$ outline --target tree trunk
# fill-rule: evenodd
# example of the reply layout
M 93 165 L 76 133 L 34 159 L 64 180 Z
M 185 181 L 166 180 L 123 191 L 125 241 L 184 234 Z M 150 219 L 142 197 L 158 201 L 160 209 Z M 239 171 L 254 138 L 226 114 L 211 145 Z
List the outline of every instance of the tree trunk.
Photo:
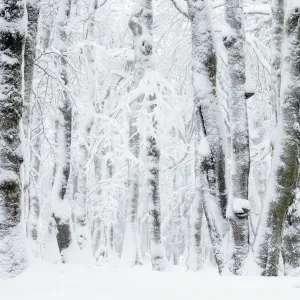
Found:
M 284 0 L 273 0 L 272 3 L 272 63 L 272 83 L 273 87 L 272 92 L 272 107 L 275 120 L 275 123 L 277 123 L 279 118 L 280 108 L 280 96 L 281 74 L 281 70 L 280 72 L 281 64 L 282 46 L 282 42 L 284 22 Z
M 284 32 L 283 47 L 284 51 L 282 59 L 281 78 L 281 108 L 280 117 L 278 125 L 278 136 L 275 145 L 272 164 L 268 184 L 268 188 L 261 214 L 255 244 L 255 255 L 258 263 L 262 270 L 262 274 L 266 276 L 277 276 L 284 222 L 285 222 L 289 207 L 294 199 L 294 190 L 296 189 L 299 170 L 299 133 L 300 69 L 300 6 L 291 0 L 288 0 L 286 6 Z
M 248 213 L 250 209 L 250 203 L 248 197 L 248 181 L 250 166 L 250 159 L 249 140 L 247 108 L 245 92 L 245 83 L 246 79 L 245 72 L 245 66 L 244 47 L 245 35 L 243 25 L 243 9 L 239 0 L 225 0 L 225 12 L 228 28 L 228 32 L 224 35 L 223 40 L 228 53 L 228 62 L 231 106 L 231 154 L 230 177 L 230 201 L 228 211 L 228 216 L 231 226 L 231 239 L 232 247 L 230 255 L 229 269 L 235 274 L 239 274 L 244 264 L 249 252 L 249 230 Z
M 94 51 L 94 47 L 90 43 L 87 47 L 88 71 L 87 69 L 88 85 L 88 95 L 86 104 L 79 116 L 80 124 L 80 132 L 78 170 L 78 191 L 76 199 L 77 205 L 75 214 L 76 216 L 76 235 L 79 246 L 85 253 L 86 258 L 92 259 L 92 249 L 90 233 L 87 224 L 87 173 L 86 167 L 89 157 L 87 146 L 89 143 L 90 132 L 94 121 L 95 110 L 94 108 L 96 100 L 96 76 Z M 90 6 L 89 14 L 90 19 L 87 28 L 87 35 L 86 39 L 91 43 L 94 41 L 95 15 L 98 8 L 98 0 L 93 0 Z
M 58 129 L 58 159 L 53 189 L 53 201 L 52 205 L 53 217 L 56 223 L 57 229 L 57 234 L 56 234 L 58 246 L 62 257 L 62 262 L 65 263 L 70 262 L 74 256 L 74 253 L 69 253 L 72 252 L 77 251 L 76 242 L 74 241 L 73 232 L 71 221 L 71 212 L 70 205 L 65 197 L 67 189 L 70 172 L 71 150 L 72 124 L 72 103 L 70 95 L 68 91 L 65 88 L 62 93 L 59 105 Z M 61 52 L 61 78 L 66 88 L 68 85 L 68 78 L 66 54 L 67 40 L 66 24 L 70 16 L 71 0 L 62 0 L 57 19 L 57 34 L 54 45 Z
M 123 246 L 121 261 L 122 265 L 127 266 L 133 266 L 138 262 L 137 239 L 138 230 L 137 221 L 138 204 L 140 195 L 139 190 L 139 165 L 136 160 L 139 158 L 140 150 L 140 134 L 136 124 L 138 111 L 139 111 L 142 99 L 140 95 L 131 105 L 131 111 L 129 117 L 129 147 L 134 157 L 134 159 L 128 161 L 129 172 L 128 185 L 128 197 L 126 201 L 125 224 L 125 228 Z M 141 5 L 132 13 L 132 15 L 128 25 L 132 32 L 134 37 L 135 65 L 134 64 L 132 89 L 135 89 L 144 75 L 144 55 L 142 51 L 141 37 L 143 33 L 142 28 L 142 23 L 141 23 L 143 11 Z M 141 4 L 142 0 L 137 0 L 137 4 Z
M 25 150 L 24 165 L 24 175 L 23 192 L 25 205 L 28 205 L 27 234 L 34 254 L 38 255 L 38 224 L 37 224 L 39 216 L 39 198 L 35 196 L 31 197 L 30 189 L 32 190 L 29 186 L 31 182 L 30 179 L 30 169 L 31 153 L 30 149 L 31 135 L 30 129 L 32 113 L 31 110 L 32 84 L 33 80 L 34 64 L 36 49 L 38 26 L 38 22 L 40 10 L 39 2 L 36 0 L 27 1 L 26 0 L 26 5 L 28 21 L 24 57 L 24 95 L 23 114 L 24 138 L 25 138 L 24 145 Z M 33 164 L 37 167 L 36 161 Z M 35 144 L 36 148 L 40 146 Z M 39 141 L 38 137 L 35 141 Z M 36 160 L 36 157 L 33 159 Z
M 217 65 L 215 47 L 212 34 L 212 27 L 209 20 L 209 16 L 208 7 L 206 1 L 196 0 L 198 1 L 189 1 L 189 16 L 191 21 L 192 31 L 192 46 L 194 102 L 195 102 L 197 124 L 196 131 L 198 143 L 197 150 L 201 156 L 200 165 L 196 166 L 201 171 L 201 176 L 196 176 L 197 178 L 201 177 L 200 186 L 204 210 L 207 221 L 216 261 L 220 273 L 224 267 L 224 255 L 222 252 L 222 237 L 228 228 L 225 215 L 227 203 L 227 199 L 225 183 L 225 161 L 222 140 L 222 134 L 220 128 L 220 110 L 216 95 L 216 75 Z
M 285 275 L 299 276 L 300 272 L 300 209 L 299 194 L 297 194 L 294 201 L 295 201 L 290 207 L 287 216 L 284 227 L 283 235 L 282 248 L 282 254 L 284 265 L 284 269 Z M 298 188 L 297 193 L 299 193 L 299 177 L 298 180 Z
M 147 173 L 148 188 L 149 206 L 149 221 L 150 243 L 150 249 L 152 265 L 153 270 L 160 271 L 164 271 L 166 268 L 166 259 L 161 236 L 161 213 L 160 186 L 159 178 L 160 172 L 159 168 L 160 156 L 160 152 L 155 135 L 156 133 L 153 135 L 148 133 L 147 142 L 147 164 L 148 168 Z M 157 104 L 150 104 L 149 110 L 149 114 L 153 115 L 153 112 Z M 157 98 L 149 96 L 149 101 L 153 101 Z M 157 122 L 154 120 L 154 131 L 156 131 Z M 152 3 L 146 8 L 152 9 Z
M 37 130 L 32 131 L 30 135 L 31 145 L 32 148 L 30 158 L 31 158 L 30 171 L 29 207 L 27 223 L 27 234 L 29 241 L 31 250 L 33 251 L 34 255 L 39 256 L 39 228 L 40 206 L 40 182 L 39 184 L 40 173 L 39 175 L 41 160 L 40 162 L 41 150 L 41 134 L 42 136 L 41 128 L 43 120 L 42 119 L 42 112 L 38 102 L 32 109 L 31 125 Z
M 20 134 L 20 130 L 19 126 L 22 115 L 22 96 L 23 74 L 22 66 L 23 60 L 23 54 L 25 43 L 25 32 L 26 32 L 24 16 L 25 8 L 25 1 L 20 1 L 0 0 L 0 7 L 1 24 L 0 33 L 0 49 L 2 58 L 0 64 L 0 70 L 1 74 L 0 83 L 1 94 L 0 101 L 0 170 L 1 175 L 0 182 L 0 277 L 12 277 L 20 273 L 27 265 L 25 231 L 22 226 L 21 219 L 21 192 L 20 167 L 22 160 Z

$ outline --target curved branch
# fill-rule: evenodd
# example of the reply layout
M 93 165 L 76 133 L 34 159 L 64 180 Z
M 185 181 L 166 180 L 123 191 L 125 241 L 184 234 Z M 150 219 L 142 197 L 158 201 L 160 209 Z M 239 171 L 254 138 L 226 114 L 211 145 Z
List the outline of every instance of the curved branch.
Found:
M 186 1 L 184 0 L 171 0 L 171 1 L 176 9 L 183 15 L 188 19 L 190 19 L 188 12 L 188 6 Z

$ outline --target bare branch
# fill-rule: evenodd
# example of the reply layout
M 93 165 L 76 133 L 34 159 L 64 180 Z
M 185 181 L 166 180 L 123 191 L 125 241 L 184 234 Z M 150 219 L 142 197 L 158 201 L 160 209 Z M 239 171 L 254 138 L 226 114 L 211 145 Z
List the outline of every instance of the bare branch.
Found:
M 177 10 L 183 15 L 187 18 L 189 19 L 188 8 L 187 2 L 184 0 L 171 0 L 171 1 Z

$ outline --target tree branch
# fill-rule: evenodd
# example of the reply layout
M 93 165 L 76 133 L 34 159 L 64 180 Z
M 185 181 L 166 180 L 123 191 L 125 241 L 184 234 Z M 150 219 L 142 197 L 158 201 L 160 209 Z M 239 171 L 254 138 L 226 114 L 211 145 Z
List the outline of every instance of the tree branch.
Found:
M 184 0 L 171 0 L 171 1 L 176 9 L 183 15 L 187 18 L 189 19 L 188 8 L 187 2 Z

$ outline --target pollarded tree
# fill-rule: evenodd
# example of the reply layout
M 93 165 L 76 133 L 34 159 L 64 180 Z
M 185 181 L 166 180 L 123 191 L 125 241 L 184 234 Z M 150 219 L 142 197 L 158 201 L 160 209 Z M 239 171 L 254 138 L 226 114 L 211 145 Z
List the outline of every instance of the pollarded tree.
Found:
M 274 276 L 278 275 L 278 269 L 283 229 L 284 223 L 290 206 L 294 199 L 294 194 L 297 184 L 299 169 L 299 152 L 300 148 L 299 127 L 300 75 L 300 6 L 297 1 L 287 0 L 285 8 L 285 18 L 283 36 L 283 50 L 281 72 L 281 87 L 280 108 L 277 138 L 275 144 L 271 170 L 268 182 L 268 187 L 266 196 L 264 200 L 255 243 L 255 256 L 264 276 Z
M 19 127 L 22 114 L 22 90 L 23 74 L 22 70 L 23 58 L 23 53 L 25 44 L 26 22 L 24 19 L 25 15 L 25 1 L 18 1 L 2 0 L 0 3 L 0 17 L 1 21 L 0 38 L 0 50 L 1 54 L 0 71 L 1 75 L 0 84 L 0 91 L 1 95 L 0 106 L 0 171 L 1 175 L 0 182 L 0 277 L 11 277 L 20 273 L 26 266 L 26 246 L 25 235 L 21 221 L 21 191 L 20 166 L 22 161 L 20 135 L 20 129 Z

